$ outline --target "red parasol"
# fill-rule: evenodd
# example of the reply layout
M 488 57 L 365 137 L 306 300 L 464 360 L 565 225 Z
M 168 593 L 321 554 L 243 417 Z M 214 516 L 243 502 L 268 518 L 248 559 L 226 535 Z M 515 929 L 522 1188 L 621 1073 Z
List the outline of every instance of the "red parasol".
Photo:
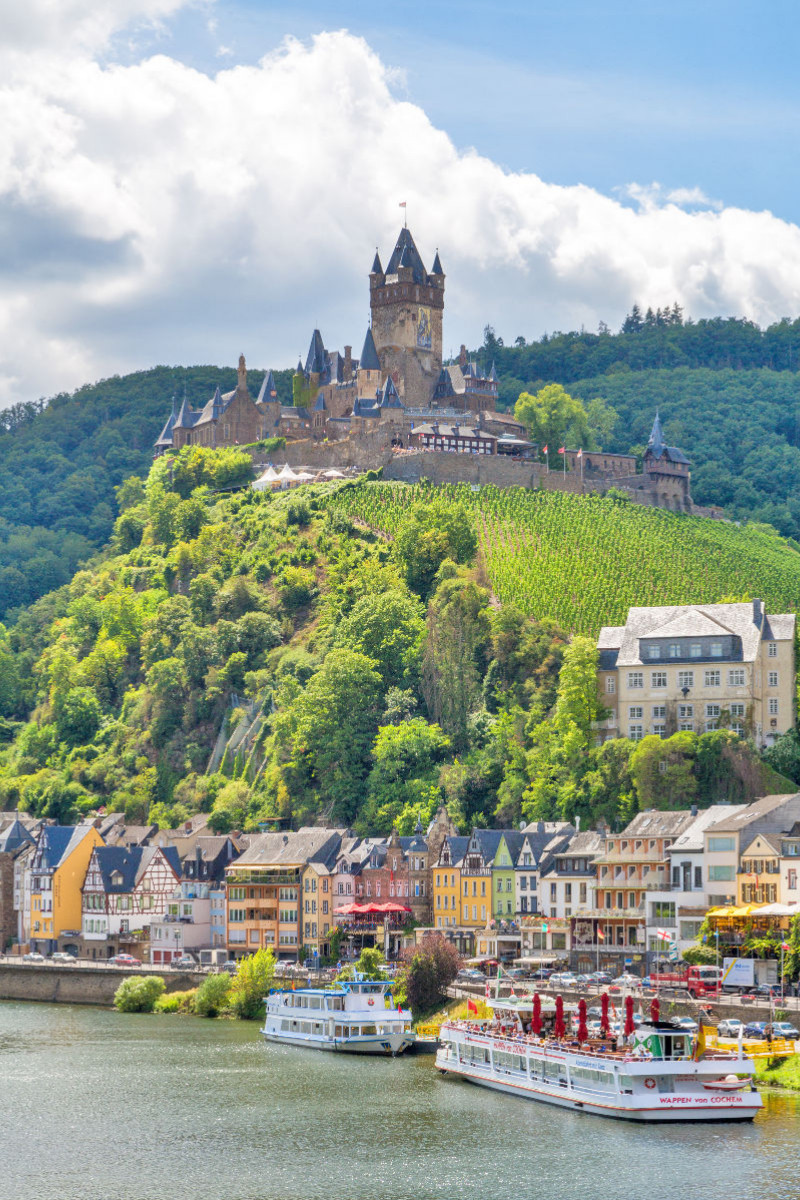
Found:
M 533 999 L 533 1007 L 531 1025 L 532 1031 L 536 1036 L 540 1036 L 542 1031 L 541 999 L 539 994 L 535 993 Z
M 555 1002 L 555 1016 L 554 1033 L 556 1038 L 565 1038 L 566 1030 L 564 1019 L 563 1006 L 563 999 L 561 995 L 557 995 Z
M 607 993 L 603 993 L 601 997 L 601 1017 L 600 1022 L 601 1028 L 601 1032 L 604 1037 L 608 1036 L 610 1031 L 609 1018 L 609 997 Z
M 624 1035 L 626 1038 L 632 1035 L 635 1031 L 635 1025 L 633 1015 L 634 1001 L 631 995 L 625 997 L 625 1012 Z
M 659 1023 L 660 1015 L 660 1004 L 658 999 L 654 998 L 651 1003 L 650 1010 L 651 1021 L 655 1024 Z
M 578 1006 L 578 1025 L 577 1036 L 580 1042 L 585 1042 L 588 1038 L 588 1030 L 586 1021 L 587 1015 L 587 1007 L 585 998 L 580 998 Z

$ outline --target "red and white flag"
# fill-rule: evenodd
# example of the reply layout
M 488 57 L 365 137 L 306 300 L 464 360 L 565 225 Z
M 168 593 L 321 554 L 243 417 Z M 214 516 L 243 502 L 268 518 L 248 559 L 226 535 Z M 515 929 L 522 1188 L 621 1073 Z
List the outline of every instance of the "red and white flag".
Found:
M 542 452 L 546 454 L 548 453 L 548 446 L 549 445 L 545 444 L 542 449 Z
M 790 944 L 787 942 L 782 942 L 781 945 L 781 949 L 785 951 L 789 951 L 791 948 Z
M 656 929 L 656 937 L 665 942 L 672 942 L 672 935 L 669 930 L 663 929 Z
M 583 455 L 583 451 L 582 448 L 579 448 L 576 455 L 577 459 L 582 459 Z
M 565 454 L 565 447 L 561 446 L 558 450 L 558 454 Z

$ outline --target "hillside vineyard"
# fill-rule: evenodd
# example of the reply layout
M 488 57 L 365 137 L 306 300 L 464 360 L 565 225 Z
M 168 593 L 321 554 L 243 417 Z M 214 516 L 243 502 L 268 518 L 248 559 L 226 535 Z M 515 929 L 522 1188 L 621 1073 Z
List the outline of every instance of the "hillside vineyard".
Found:
M 444 486 L 362 483 L 339 490 L 328 502 L 331 507 L 392 535 L 412 505 L 441 495 L 462 504 L 473 514 L 489 579 L 497 598 L 541 619 L 550 618 L 573 632 L 596 636 L 603 624 L 624 623 L 629 607 L 719 602 L 722 597 L 739 599 L 761 596 L 774 611 L 795 610 L 800 596 L 800 556 L 789 544 L 766 530 L 671 513 L 612 498 L 486 487 L 474 492 L 468 485 Z

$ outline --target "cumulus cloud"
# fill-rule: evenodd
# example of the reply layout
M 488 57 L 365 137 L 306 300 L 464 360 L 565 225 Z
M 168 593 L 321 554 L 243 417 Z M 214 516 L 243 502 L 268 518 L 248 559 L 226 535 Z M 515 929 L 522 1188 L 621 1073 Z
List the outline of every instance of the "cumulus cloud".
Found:
M 56 35 L 26 49 L 26 68 L 8 71 L 0 109 L 0 405 L 154 363 L 234 363 L 242 350 L 254 366 L 290 366 L 318 324 L 330 346 L 360 345 L 368 317 L 366 275 L 377 243 L 385 260 L 402 221 L 398 201 L 406 199 L 409 224 L 428 264 L 438 245 L 447 275 L 444 350 L 479 341 L 486 321 L 506 338 L 619 320 L 634 302 L 657 305 L 679 301 L 693 316 L 737 312 L 765 322 L 800 309 L 800 229 L 769 214 L 718 207 L 691 186 L 667 193 L 656 186 L 610 198 L 586 186 L 561 187 L 528 173 L 510 173 L 475 152 L 461 152 L 419 107 L 396 94 L 395 76 L 363 40 L 345 32 L 321 33 L 307 45 L 291 40 L 253 66 L 227 66 L 211 77 L 162 54 L 119 66 L 102 47 L 130 19 L 165 19 L 182 0 L 105 0 L 102 6 L 71 0 L 34 0 L 29 7 L 58 14 L 67 51 L 58 55 Z M 32 22 L 18 18 L 13 47 L 26 46 Z M 35 69 L 45 55 L 50 69 Z

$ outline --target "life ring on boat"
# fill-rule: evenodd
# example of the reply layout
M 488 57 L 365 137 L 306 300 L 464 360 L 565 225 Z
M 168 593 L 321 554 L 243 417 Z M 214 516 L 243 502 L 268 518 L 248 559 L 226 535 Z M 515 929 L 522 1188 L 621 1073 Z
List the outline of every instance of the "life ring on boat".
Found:
M 644 1081 L 645 1088 L 652 1089 L 656 1087 L 656 1080 L 652 1077 L 646 1077 Z
M 370 998 L 369 1000 L 368 998 L 368 1004 L 369 1006 L 373 1006 L 374 1004 L 374 999 Z

